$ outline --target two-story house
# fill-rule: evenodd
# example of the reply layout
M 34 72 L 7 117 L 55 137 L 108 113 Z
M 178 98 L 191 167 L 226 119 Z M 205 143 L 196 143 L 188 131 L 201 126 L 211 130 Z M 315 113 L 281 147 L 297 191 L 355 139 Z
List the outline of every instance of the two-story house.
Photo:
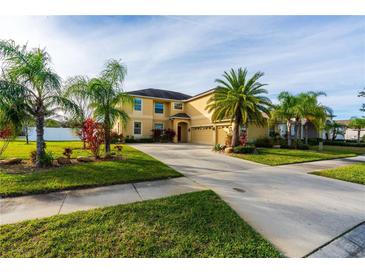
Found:
M 124 136 L 134 136 L 135 139 L 142 138 L 150 138 L 152 134 L 152 129 L 172 129 L 177 133 L 173 142 L 187 142 L 191 143 L 212 145 L 217 144 L 224 144 L 227 133 L 232 125 L 229 120 L 223 121 L 212 121 L 211 114 L 206 109 L 207 102 L 214 92 L 214 89 L 209 90 L 193 96 L 188 95 L 178 92 L 151 88 L 127 92 L 133 97 L 134 101 L 133 106 L 125 106 L 124 109 L 128 114 L 130 118 L 127 124 L 123 127 L 121 123 L 117 122 L 114 128 L 118 133 L 123 133 Z M 269 135 L 269 126 L 259 127 L 249 123 L 247 130 L 249 140 L 254 140 L 259 137 L 264 137 Z

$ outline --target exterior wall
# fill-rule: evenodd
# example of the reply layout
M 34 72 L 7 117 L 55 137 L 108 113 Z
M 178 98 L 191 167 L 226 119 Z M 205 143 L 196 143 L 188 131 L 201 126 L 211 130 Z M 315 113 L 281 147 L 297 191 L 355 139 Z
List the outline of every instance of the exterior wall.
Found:
M 227 134 L 226 130 L 227 131 L 230 125 L 228 124 L 224 126 L 217 126 L 216 129 L 216 143 L 221 145 L 225 145 Z
M 135 111 L 132 106 L 125 106 L 125 110 L 128 114 L 130 118 L 127 124 L 123 128 L 119 120 L 113 130 L 118 131 L 118 122 L 119 124 L 119 133 L 123 133 L 124 136 L 134 136 L 134 138 L 150 138 L 152 134 L 152 130 L 154 127 L 155 123 L 162 123 L 165 128 L 171 128 L 172 126 L 171 122 L 168 117 L 170 116 L 170 110 L 171 102 L 167 101 L 148 98 L 136 97 L 134 98 L 140 98 L 142 101 L 142 111 Z M 164 114 L 156 114 L 154 110 L 154 106 L 155 102 L 159 102 L 164 104 Z M 134 122 L 142 122 L 142 135 L 134 135 Z
M 248 141 L 251 142 L 256 140 L 256 139 L 269 136 L 269 127 L 267 123 L 264 127 L 260 127 L 253 124 L 249 124 L 247 128 L 247 133 Z
M 205 108 L 207 104 L 207 102 L 212 95 L 208 93 L 208 95 L 189 101 L 185 103 L 185 111 L 191 118 L 191 125 L 192 127 L 197 126 L 210 125 L 212 124 L 211 119 L 211 115 Z
M 354 130 L 354 129 L 347 128 L 345 132 L 345 139 L 348 140 L 357 140 L 358 134 L 358 130 Z M 360 140 L 364 135 L 365 137 L 365 129 L 362 129 L 360 132 Z
M 114 127 L 114 130 L 126 136 L 134 136 L 134 138 L 150 138 L 154 127 L 155 123 L 163 123 L 165 129 L 167 128 L 171 128 L 176 132 L 176 136 L 173 141 L 177 143 L 178 127 L 178 122 L 187 122 L 187 142 L 202 144 L 213 145 L 217 143 L 224 144 L 227 132 L 223 129 L 232 125 L 228 122 L 212 123 L 211 118 L 211 114 L 205 109 L 208 101 L 212 95 L 211 93 L 194 99 L 183 102 L 183 110 L 174 109 L 173 104 L 178 101 L 141 97 L 135 96 L 135 98 L 140 98 L 142 101 L 142 111 L 135 111 L 132 106 L 125 106 L 124 108 L 130 118 L 127 124 L 123 127 L 119 120 Z M 260 137 L 268 136 L 268 126 L 261 128 L 253 125 L 249 125 L 248 130 L 248 137 L 250 141 Z M 191 119 L 178 119 L 170 120 L 169 116 L 183 112 L 189 115 Z M 154 103 L 159 102 L 164 104 L 164 114 L 156 114 L 154 110 Z M 142 135 L 134 135 L 134 121 L 142 122 Z

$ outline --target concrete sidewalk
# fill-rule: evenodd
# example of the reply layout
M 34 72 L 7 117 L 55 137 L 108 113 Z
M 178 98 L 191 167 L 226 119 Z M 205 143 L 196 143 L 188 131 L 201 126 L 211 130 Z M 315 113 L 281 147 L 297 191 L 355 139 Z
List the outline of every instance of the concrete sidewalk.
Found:
M 125 204 L 140 201 L 159 198 L 202 190 L 206 189 L 186 177 L 177 178 L 136 183 L 107 186 L 94 188 L 56 192 L 45 194 L 32 195 L 12 198 L 5 198 L 0 200 L 0 224 L 8 224 L 30 219 L 40 218 L 60 214 L 83 210 L 120 204 Z

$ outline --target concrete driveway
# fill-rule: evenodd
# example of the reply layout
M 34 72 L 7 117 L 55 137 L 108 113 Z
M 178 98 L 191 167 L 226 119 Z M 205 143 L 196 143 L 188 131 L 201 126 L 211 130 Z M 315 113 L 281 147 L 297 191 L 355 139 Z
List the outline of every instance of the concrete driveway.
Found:
M 307 172 L 324 166 L 329 167 L 334 164 L 340 165 L 357 161 L 364 161 L 365 157 L 359 157 L 350 161 L 346 160 L 323 161 L 310 164 L 300 164 L 277 167 L 271 167 L 212 152 L 209 146 L 185 144 L 136 144 L 135 147 L 151 155 L 182 173 L 196 182 L 215 191 L 223 199 L 244 219 L 253 227 L 282 251 L 287 257 L 302 257 L 365 220 L 365 186 L 307 174 Z

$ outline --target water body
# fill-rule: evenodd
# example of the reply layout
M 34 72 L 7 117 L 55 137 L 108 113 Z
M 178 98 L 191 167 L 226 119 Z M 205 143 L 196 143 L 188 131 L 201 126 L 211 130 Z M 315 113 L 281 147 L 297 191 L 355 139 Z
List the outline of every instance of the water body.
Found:
M 80 140 L 78 136 L 76 134 L 74 129 L 70 128 L 57 128 L 45 127 L 44 130 L 44 139 L 47 141 L 76 141 Z M 35 127 L 30 127 L 29 130 L 29 140 L 32 141 L 36 141 L 36 131 Z M 23 139 L 26 137 L 22 136 L 20 137 Z

